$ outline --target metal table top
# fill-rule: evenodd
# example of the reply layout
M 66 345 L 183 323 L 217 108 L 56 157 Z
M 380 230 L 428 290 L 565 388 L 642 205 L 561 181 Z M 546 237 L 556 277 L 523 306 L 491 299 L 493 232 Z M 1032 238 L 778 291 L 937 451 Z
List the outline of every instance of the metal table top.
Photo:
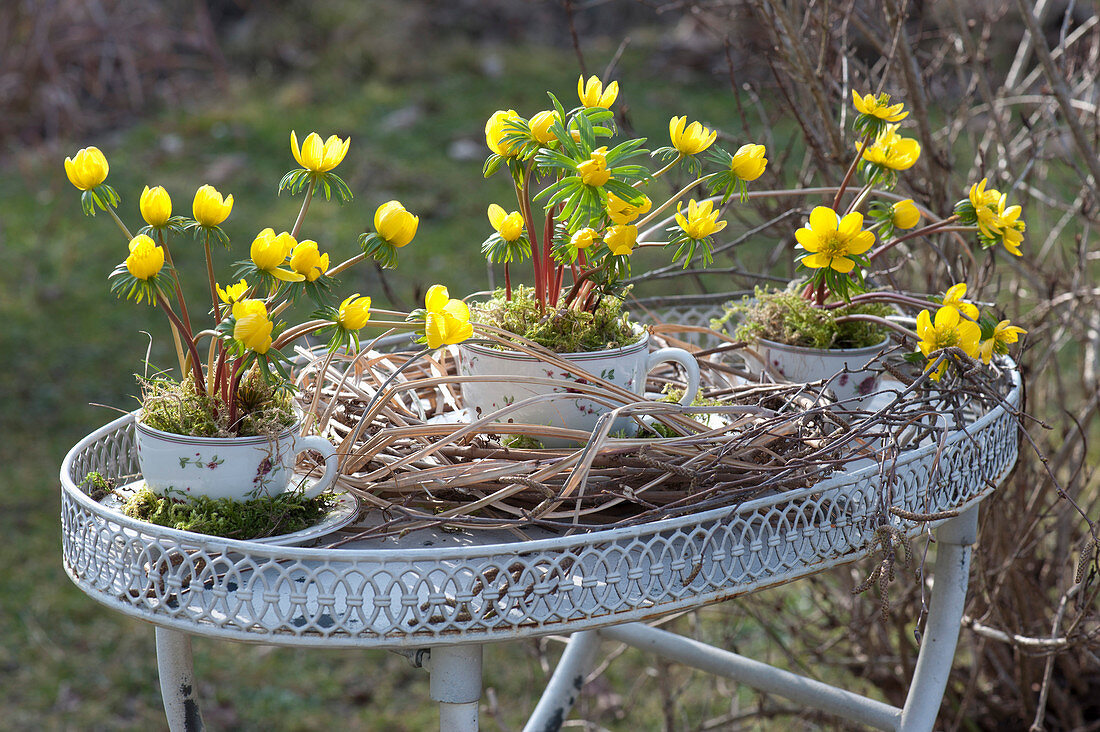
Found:
M 476 643 L 575 631 L 642 620 L 719 601 L 781 584 L 869 554 L 875 529 L 883 520 L 883 504 L 919 514 L 964 509 L 985 497 L 1014 465 L 1018 446 L 1018 422 L 1006 408 L 996 407 L 935 443 L 907 447 L 891 464 L 897 478 L 884 495 L 880 464 L 866 458 L 808 488 L 761 497 L 732 507 L 622 528 L 519 541 L 506 532 L 416 531 L 400 538 L 376 538 L 332 548 L 276 546 L 218 538 L 155 526 L 127 517 L 92 500 L 78 485 L 91 470 L 118 480 L 137 478 L 133 415 L 120 418 L 82 439 L 68 454 L 61 469 L 64 567 L 82 591 L 116 611 L 190 634 L 277 645 L 376 648 L 406 648 Z M 892 516 L 887 520 L 910 535 L 924 526 Z M 1004 402 L 1014 407 L 1020 402 L 1019 376 Z

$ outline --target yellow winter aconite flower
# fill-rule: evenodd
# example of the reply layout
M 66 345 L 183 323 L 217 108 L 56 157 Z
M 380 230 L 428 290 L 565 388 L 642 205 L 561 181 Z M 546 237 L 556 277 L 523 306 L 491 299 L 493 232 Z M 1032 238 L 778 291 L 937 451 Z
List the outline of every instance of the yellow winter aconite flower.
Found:
M 672 146 L 679 152 L 685 155 L 694 155 L 704 151 L 714 143 L 717 133 L 701 125 L 701 123 L 696 121 L 688 125 L 686 116 L 675 116 L 670 119 L 669 129 Z
M 977 323 L 962 318 L 958 310 L 948 305 L 938 309 L 933 320 L 928 310 L 924 310 L 918 315 L 916 323 L 919 349 L 924 356 L 931 359 L 934 353 L 944 348 L 957 347 L 963 350 L 967 355 L 976 358 L 978 355 L 981 330 Z M 932 379 L 938 381 L 947 365 L 945 360 L 931 375 Z M 926 369 L 931 367 L 931 362 Z
M 638 234 L 638 230 L 636 226 L 631 224 L 620 224 L 611 227 L 607 230 L 604 236 L 604 240 L 612 254 L 617 255 L 629 255 L 632 251 L 636 243 Z
M 869 145 L 864 148 L 863 158 L 869 162 L 894 170 L 905 170 L 913 166 L 919 158 L 921 148 L 915 139 L 901 137 L 896 131 L 897 125 L 888 125 L 886 129 Z
M 619 198 L 615 193 L 608 192 L 606 208 L 608 215 L 615 224 L 628 224 L 640 215 L 647 213 L 651 209 L 652 203 L 648 196 L 643 196 L 639 204 L 632 204 Z
M 689 238 L 696 239 L 702 239 L 720 231 L 726 227 L 727 221 L 716 221 L 720 211 L 713 209 L 713 202 L 709 200 L 700 203 L 691 198 L 685 215 L 681 212 L 682 202 L 677 203 L 677 212 L 674 219 Z
M 863 155 L 864 159 L 871 163 L 896 171 L 906 170 L 912 167 L 919 158 L 921 150 L 919 143 L 914 139 L 902 137 L 896 133 L 898 125 L 890 124 L 882 133 L 878 135 L 873 143 L 865 147 Z M 862 143 L 856 143 L 859 148 Z
M 521 214 L 517 211 L 506 213 L 502 207 L 495 203 L 489 205 L 487 213 L 489 222 L 504 240 L 508 242 L 513 242 L 522 236 L 524 232 L 524 222 Z
M 955 308 L 962 315 L 971 320 L 977 321 L 979 317 L 979 310 L 975 305 L 964 299 L 967 292 L 967 287 L 966 283 L 957 283 L 949 288 L 944 295 L 942 302 L 942 306 Z
M 892 204 L 892 213 L 891 222 L 895 228 L 904 229 L 909 229 L 915 227 L 920 221 L 922 215 L 912 199 L 906 199 Z
M 84 191 L 93 189 L 103 183 L 109 173 L 109 166 L 104 155 L 97 147 L 89 146 L 78 151 L 72 158 L 66 157 L 64 163 L 65 171 L 70 182 L 78 189 Z
M 406 246 L 414 237 L 417 231 L 419 218 L 407 211 L 400 202 L 393 200 L 379 206 L 376 210 L 374 218 L 375 230 L 378 236 L 393 246 L 398 248 Z
M 233 196 L 231 195 L 225 197 L 211 185 L 203 185 L 196 192 L 193 203 L 193 217 L 201 226 L 212 227 L 220 225 L 229 215 L 233 206 Z
M 276 235 L 272 228 L 266 228 L 259 233 L 251 244 L 250 255 L 252 261 L 258 269 L 281 280 L 291 282 L 298 282 L 305 279 L 304 275 L 293 271 L 282 269 L 287 260 L 297 243 L 286 231 Z
M 1019 246 L 1023 240 L 1023 233 L 1025 229 L 1025 222 L 1019 218 L 1022 210 L 1018 204 L 1005 208 L 1005 196 L 1002 195 L 998 203 L 996 217 L 991 227 L 994 231 L 994 238 L 998 238 L 1008 251 L 1015 256 L 1022 256 Z
M 151 226 L 157 227 L 164 226 L 171 217 L 172 205 L 171 199 L 163 185 L 152 188 L 145 186 L 139 200 L 139 209 L 144 220 Z
M 266 354 L 272 344 L 272 333 L 274 324 L 269 318 L 265 304 L 262 300 L 252 299 L 245 299 L 233 304 L 232 313 L 235 320 L 233 338 L 249 349 L 261 355 Z
M 461 342 L 472 336 L 469 307 L 462 300 L 450 298 L 447 288 L 439 283 L 430 287 L 424 299 L 427 312 L 425 320 L 425 333 L 428 347 L 433 348 Z
M 350 137 L 344 140 L 333 134 L 325 141 L 315 132 L 311 132 L 305 139 L 299 148 L 295 132 L 291 131 L 291 150 L 295 159 L 301 167 L 314 173 L 325 173 L 335 168 L 344 158 L 350 145 Z
M 505 143 L 504 138 L 513 132 L 506 127 L 509 121 L 518 121 L 523 120 L 515 110 L 499 110 L 493 113 L 487 121 L 485 127 L 486 144 L 492 152 L 505 157 L 513 155 L 519 152 L 515 145 Z
M 558 138 L 549 130 L 558 119 L 557 114 L 553 111 L 545 110 L 537 113 L 530 118 L 529 125 L 532 135 L 539 143 L 545 145 L 554 141 Z
M 765 157 L 766 149 L 763 145 L 749 143 L 741 146 L 733 156 L 730 166 L 732 173 L 744 181 L 754 181 L 762 175 L 768 162 Z
M 165 259 L 164 250 L 146 235 L 142 234 L 133 238 L 129 244 L 130 255 L 125 259 L 125 265 L 130 274 L 139 280 L 148 280 L 158 274 L 164 265 Z
M 216 288 L 220 301 L 231 305 L 242 300 L 249 290 L 249 286 L 246 280 L 242 278 L 238 283 L 232 285 L 228 285 L 223 289 L 220 285 Z
M 983 362 L 987 365 L 991 362 L 992 357 L 995 353 L 1003 355 L 1008 353 L 1008 344 L 1016 343 L 1020 335 L 1025 335 L 1027 331 L 1019 327 L 1011 325 L 1010 320 L 1002 320 L 995 326 L 992 337 L 982 342 L 979 348 L 979 353 Z
M 371 298 L 355 293 L 342 301 L 337 312 L 337 318 L 339 325 L 350 331 L 357 331 L 363 328 L 370 318 Z
M 978 320 L 978 306 L 966 300 L 966 282 L 961 282 L 947 288 L 947 291 L 944 295 L 943 307 L 954 307 L 959 313 L 959 315 L 963 315 L 972 320 Z
M 598 232 L 591 228 L 586 228 L 581 229 L 574 233 L 570 240 L 570 244 L 575 248 L 579 250 L 583 250 L 588 248 L 598 240 Z
M 582 184 L 597 187 L 604 185 L 610 178 L 610 171 L 607 170 L 606 159 L 607 148 L 604 146 L 592 151 L 589 159 L 577 165 L 577 171 L 581 178 Z
M 586 82 L 582 74 L 578 80 L 578 96 L 581 104 L 587 107 L 599 107 L 607 109 L 613 104 L 617 97 L 618 91 L 617 81 L 612 81 L 605 89 L 600 79 L 593 75 Z
M 900 103 L 891 105 L 889 95 L 883 94 L 878 95 L 868 94 L 862 96 L 853 89 L 853 105 L 859 113 L 873 116 L 890 123 L 896 123 L 908 116 L 908 112 L 904 111 L 904 104 Z
M 993 227 L 997 220 L 998 214 L 998 204 L 1003 196 L 995 189 L 986 189 L 987 179 L 983 178 L 980 182 L 971 186 L 968 194 L 968 198 L 975 214 L 980 232 L 987 237 L 994 237 Z
M 306 282 L 314 282 L 328 270 L 329 264 L 329 253 L 320 254 L 316 241 L 310 240 L 304 240 L 296 245 L 291 253 L 290 266 L 294 271 L 304 276 Z
M 845 275 L 853 270 L 855 263 L 851 256 L 865 253 L 875 243 L 874 233 L 862 230 L 863 216 L 857 212 L 849 213 L 842 218 L 831 208 L 820 206 L 813 209 L 806 225 L 795 232 L 796 241 L 810 254 L 802 258 L 801 263 L 810 268 L 830 268 Z

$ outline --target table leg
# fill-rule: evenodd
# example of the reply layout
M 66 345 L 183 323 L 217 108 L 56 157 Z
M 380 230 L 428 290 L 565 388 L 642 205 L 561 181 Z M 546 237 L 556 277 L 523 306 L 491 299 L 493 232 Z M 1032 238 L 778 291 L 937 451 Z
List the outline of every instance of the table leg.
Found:
M 432 647 L 427 665 L 430 675 L 430 697 L 440 705 L 440 732 L 475 732 L 479 729 L 478 710 L 482 687 L 482 645 L 477 645 Z
M 954 658 L 968 587 L 971 546 L 977 539 L 978 506 L 974 507 L 939 526 L 936 531 L 936 559 L 934 568 L 933 589 L 929 613 L 913 678 L 901 716 L 899 729 L 903 732 L 924 732 L 933 729 L 940 707 Z
M 555 732 L 559 730 L 574 705 L 583 685 L 585 677 L 592 667 L 600 644 L 600 638 L 597 631 L 580 631 L 571 636 L 549 682 L 536 707 L 524 728 L 524 732 Z
M 171 732 L 197 732 L 205 728 L 196 698 L 193 681 L 193 663 L 191 637 L 181 632 L 158 627 L 155 632 L 158 669 L 162 699 L 168 724 Z

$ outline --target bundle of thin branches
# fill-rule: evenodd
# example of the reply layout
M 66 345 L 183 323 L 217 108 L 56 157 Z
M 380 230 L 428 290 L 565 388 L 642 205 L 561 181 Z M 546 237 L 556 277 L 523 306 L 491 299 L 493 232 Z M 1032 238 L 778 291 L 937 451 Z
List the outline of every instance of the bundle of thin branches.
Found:
M 681 344 L 695 350 L 702 372 L 701 396 L 692 407 L 642 397 L 583 371 L 559 356 L 523 339 L 485 328 L 487 342 L 532 354 L 567 372 L 583 375 L 584 381 L 569 383 L 569 392 L 537 394 L 474 420 L 463 417 L 460 382 L 472 378 L 501 381 L 502 377 L 461 377 L 449 353 L 382 352 L 369 346 L 354 355 L 318 357 L 300 372 L 300 393 L 318 419 L 317 427 L 338 444 L 343 485 L 386 518 L 369 533 L 382 534 L 439 525 L 464 528 L 582 530 L 612 527 L 679 516 L 811 486 L 854 459 L 899 453 L 897 448 L 945 437 L 947 432 L 1002 401 L 1008 380 L 979 368 L 964 372 L 951 389 L 929 389 L 926 377 L 897 372 L 874 412 L 833 402 L 827 384 L 756 383 L 731 363 L 727 348 L 702 349 L 676 337 L 699 327 L 654 326 L 654 340 Z M 587 399 L 610 408 L 591 433 L 552 426 L 514 423 L 509 416 L 534 403 Z M 532 440 L 576 441 L 575 448 L 521 447 L 508 438 L 519 433 Z M 651 394 L 682 385 L 673 375 L 657 372 L 650 377 Z M 612 434 L 613 426 L 626 418 L 636 426 L 637 435 Z M 525 384 L 555 386 L 551 379 L 525 379 Z

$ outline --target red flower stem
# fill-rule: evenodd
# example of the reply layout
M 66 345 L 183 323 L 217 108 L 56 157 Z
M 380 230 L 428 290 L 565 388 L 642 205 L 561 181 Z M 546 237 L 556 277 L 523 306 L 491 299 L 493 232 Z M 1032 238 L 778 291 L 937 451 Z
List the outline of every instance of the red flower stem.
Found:
M 532 265 L 534 272 L 536 299 L 540 306 L 540 310 L 545 309 L 546 295 L 544 287 L 544 277 L 541 264 L 539 244 L 534 235 L 533 218 L 529 201 L 528 188 L 533 168 L 527 168 L 522 186 L 515 186 L 517 199 L 532 249 Z
M 184 337 L 184 340 L 192 356 L 192 367 L 196 390 L 201 395 L 205 395 L 206 393 L 201 365 L 201 361 L 194 342 L 190 335 L 185 333 L 183 324 L 162 296 L 158 293 L 156 296 L 156 301 Z
M 552 240 L 554 221 L 554 215 L 552 211 L 547 211 L 544 223 L 543 243 L 544 259 L 544 267 L 548 277 L 548 299 L 551 307 L 557 307 L 560 296 L 562 273 L 562 267 L 554 264 L 552 257 Z
M 237 414 L 237 399 L 235 398 L 243 373 L 243 369 L 241 369 L 242 358 L 235 359 L 231 370 L 233 375 L 226 399 L 229 405 L 229 422 L 231 429 L 236 430 Z
M 862 159 L 865 148 L 870 141 L 871 136 L 868 131 L 863 137 L 860 144 L 857 145 L 857 153 L 849 167 L 835 195 L 832 207 L 835 212 L 839 206 L 841 199 L 853 175 L 860 160 Z
M 506 288 L 506 301 L 512 301 L 512 288 L 511 284 L 509 263 L 505 261 L 504 268 L 504 272 Z

